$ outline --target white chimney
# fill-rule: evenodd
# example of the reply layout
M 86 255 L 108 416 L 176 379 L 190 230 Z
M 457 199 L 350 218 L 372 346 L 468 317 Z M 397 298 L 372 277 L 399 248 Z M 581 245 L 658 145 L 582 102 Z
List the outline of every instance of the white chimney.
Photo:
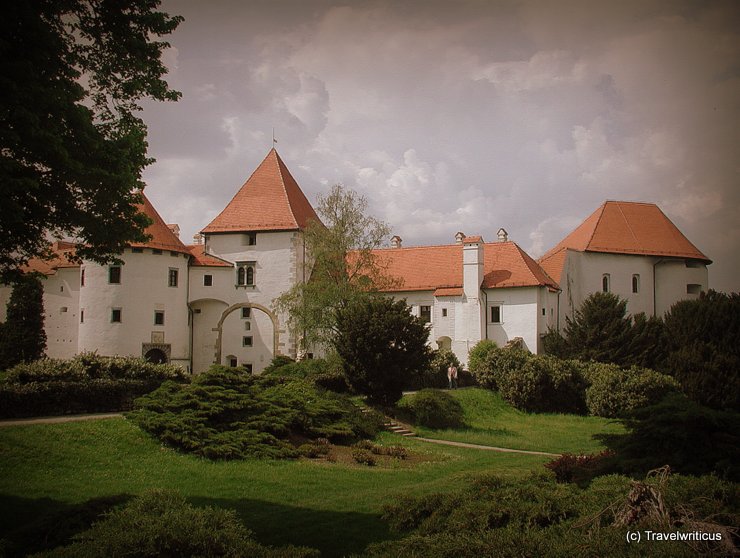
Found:
M 508 240 L 508 235 L 507 231 L 503 228 L 500 228 L 497 233 L 498 238 L 499 242 L 507 242 Z
M 462 244 L 465 238 L 466 238 L 465 234 L 461 232 L 457 232 L 455 235 L 456 244 Z
M 401 248 L 402 244 L 402 240 L 400 236 L 396 235 L 391 238 L 391 247 L 394 248 Z
M 477 300 L 480 294 L 480 289 L 484 275 L 484 259 L 483 248 L 484 242 L 481 236 L 474 236 L 470 237 L 466 237 L 463 242 L 463 287 L 464 293 L 468 298 Z

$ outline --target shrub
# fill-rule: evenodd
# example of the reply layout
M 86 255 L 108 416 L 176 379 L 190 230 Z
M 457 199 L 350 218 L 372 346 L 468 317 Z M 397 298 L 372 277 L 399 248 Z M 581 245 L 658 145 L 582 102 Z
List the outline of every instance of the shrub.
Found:
M 480 341 L 469 351 L 468 364 L 468 368 L 472 374 L 476 374 L 480 370 L 481 370 L 487 357 L 490 353 L 498 348 L 496 343 L 493 340 L 485 339 Z
M 263 376 L 298 378 L 310 380 L 321 388 L 340 393 L 348 393 L 351 389 L 347 379 L 342 370 L 341 364 L 332 359 L 307 359 L 297 362 L 283 355 L 274 358 L 270 365 L 263 372 Z
M 601 436 L 608 447 L 616 453 L 617 467 L 622 471 L 641 474 L 667 464 L 676 472 L 697 475 L 713 473 L 737 482 L 740 478 L 740 414 L 727 411 L 719 411 L 694 403 L 681 394 L 674 392 L 656 404 L 636 410 L 626 422 L 629 430 L 627 434 Z
M 273 357 L 270 363 L 262 372 L 263 375 L 272 375 L 274 371 L 282 367 L 296 362 L 290 357 L 286 355 L 277 355 Z
M 90 412 L 111 412 L 131 409 L 135 399 L 156 389 L 165 381 L 188 382 L 189 378 L 181 368 L 173 365 L 157 365 L 142 359 L 126 357 L 101 357 L 87 352 L 68 360 L 46 359 L 20 364 L 9 370 L 0 386 L 0 417 L 21 417 Z
M 325 438 L 319 438 L 309 443 L 302 444 L 298 449 L 299 453 L 304 457 L 313 458 L 325 456 L 331 452 L 331 445 L 329 440 Z
M 432 356 L 430 366 L 410 379 L 409 383 L 405 388 L 409 390 L 418 390 L 426 388 L 444 388 L 448 386 L 447 371 L 450 365 L 457 366 L 459 373 L 461 367 L 459 361 L 456 356 L 452 351 L 445 349 L 432 350 Z
M 447 392 L 430 389 L 424 389 L 411 396 L 400 405 L 401 410 L 406 410 L 412 415 L 414 423 L 431 428 L 459 428 L 464 426 L 463 410 L 460 402 Z
M 586 390 L 586 403 L 590 414 L 610 418 L 624 416 L 635 409 L 656 403 L 662 399 L 666 394 L 677 389 L 678 385 L 676 381 L 670 377 L 651 370 L 634 367 L 624 370 L 615 365 L 608 364 L 590 363 L 586 373 L 589 386 Z
M 471 372 L 477 384 L 498 391 L 501 378 L 516 370 L 521 369 L 526 362 L 531 358 L 531 354 L 526 351 L 519 349 L 512 349 L 490 348 L 481 359 L 480 363 L 475 371 L 471 369 Z
M 607 460 L 613 457 L 614 453 L 608 449 L 594 454 L 578 455 L 566 453 L 543 465 L 548 469 L 553 471 L 558 482 L 571 482 L 582 486 L 586 484 L 605 470 Z
M 238 459 L 247 457 L 270 458 L 290 458 L 298 456 L 298 452 L 289 441 L 296 438 L 309 439 L 326 438 L 341 442 L 376 434 L 380 427 L 376 416 L 371 413 L 364 413 L 345 396 L 321 390 L 309 381 L 279 377 L 256 377 L 240 373 L 232 368 L 213 366 L 210 370 L 196 377 L 191 385 L 164 384 L 160 389 L 136 401 L 136 410 L 129 415 L 139 426 L 170 446 L 211 459 Z
M 366 449 L 358 448 L 354 448 L 351 452 L 353 459 L 358 463 L 369 466 L 375 466 L 377 461 L 372 452 Z
M 263 546 L 253 540 L 251 532 L 239 521 L 235 511 L 208 507 L 197 508 L 187 503 L 184 498 L 175 493 L 161 490 L 150 490 L 133 500 L 122 508 L 114 511 L 79 536 L 77 541 L 70 545 L 42 554 L 42 556 L 64 558 L 96 556 L 212 556 L 237 557 L 244 556 L 265 557 L 302 557 L 319 556 L 318 550 L 289 546 L 278 549 Z
M 21 362 L 27 362 L 39 359 L 43 356 L 46 345 L 46 334 L 44 328 L 43 286 L 37 274 L 28 274 L 20 277 L 15 281 L 7 306 L 6 321 L 0 329 L 0 369 L 3 370 Z

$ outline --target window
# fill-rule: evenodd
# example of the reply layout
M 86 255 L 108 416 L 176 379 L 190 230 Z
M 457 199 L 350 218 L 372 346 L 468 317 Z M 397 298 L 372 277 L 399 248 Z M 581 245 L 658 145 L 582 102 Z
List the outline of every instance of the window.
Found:
M 85 268 L 81 269 L 80 281 L 80 285 L 84 287 L 85 285 Z
M 543 306 L 542 311 L 542 316 L 546 316 L 546 310 Z
M 634 274 L 632 277 L 632 293 L 639 293 L 640 284 L 640 278 L 639 274 Z
M 426 323 L 430 323 L 431 321 L 431 306 L 420 306 L 420 316 L 424 321 Z
M 244 319 L 249 319 L 251 316 L 251 308 L 247 307 L 243 307 L 241 310 L 241 317 Z
M 447 308 L 442 308 L 442 317 L 446 317 L 448 316 L 448 312 Z
M 251 364 L 243 364 L 243 366 L 246 372 L 250 374 L 254 373 L 253 372 L 253 365 Z
M 60 286 L 60 292 L 64 292 L 64 286 L 62 286 L 64 285 Z
M 153 249 L 152 252 L 155 255 L 162 255 L 162 253 L 163 253 L 161 249 Z
M 114 323 L 121 323 L 122 321 L 122 309 L 120 308 L 113 308 L 111 312 L 111 322 Z
M 173 257 L 178 257 L 178 252 L 174 251 L 170 251 L 170 256 Z
M 238 362 L 236 357 L 232 356 L 228 356 L 227 358 L 230 367 L 234 367 L 234 368 L 238 366 Z
M 109 284 L 121 284 L 121 266 L 109 266 Z
M 139 247 L 136 247 L 132 248 L 132 253 L 143 253 L 143 248 Z
M 698 295 L 700 294 L 702 290 L 702 286 L 699 284 L 687 284 L 686 289 L 687 294 L 691 294 Z
M 246 332 L 251 330 L 251 322 L 249 321 L 245 321 L 244 323 Z
M 256 245 L 256 233 L 251 232 L 253 233 L 245 233 L 242 237 L 242 245 L 245 246 L 251 246 Z
M 68 311 L 68 307 L 61 307 L 60 309 L 60 313 L 67 313 Z
M 177 287 L 178 285 L 178 269 L 169 268 L 168 279 L 168 285 L 171 287 Z
M 237 286 L 255 286 L 255 272 L 256 262 L 237 262 Z
M 602 291 L 605 292 L 610 292 L 610 275 L 605 273 L 602 277 Z
M 212 286 L 213 284 L 213 277 L 211 274 L 207 274 L 203 276 L 203 285 L 206 286 Z
M 80 323 L 84 323 L 84 309 L 81 309 L 80 312 Z
M 243 346 L 246 347 L 252 347 L 253 345 L 253 337 L 251 336 L 244 336 L 243 339 Z
M 164 325 L 164 321 L 165 315 L 164 311 L 155 311 L 154 316 L 154 325 Z
M 502 305 L 494 305 L 490 307 L 490 322 L 495 324 L 502 323 Z

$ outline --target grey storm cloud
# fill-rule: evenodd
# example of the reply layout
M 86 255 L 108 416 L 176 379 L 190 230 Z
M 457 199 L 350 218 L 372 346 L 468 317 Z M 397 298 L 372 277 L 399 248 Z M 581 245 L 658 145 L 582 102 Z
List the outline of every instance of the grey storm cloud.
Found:
M 178 104 L 145 104 L 144 117 L 149 127 L 150 154 L 158 160 L 145 173 L 148 194 L 169 222 L 179 222 L 186 240 L 219 212 L 271 147 L 274 127 L 280 153 L 311 201 L 337 181 L 365 194 L 375 215 L 389 223 L 406 244 L 450 243 L 457 230 L 493 239 L 499 226 L 535 257 L 551 247 L 606 199 L 655 202 L 714 263 L 710 268 L 710 287 L 740 291 L 740 190 L 738 186 L 740 85 L 740 4 L 733 1 L 550 2 L 551 1 L 447 2 L 164 2 L 163 9 L 185 17 L 166 56 L 170 84 L 184 93 Z

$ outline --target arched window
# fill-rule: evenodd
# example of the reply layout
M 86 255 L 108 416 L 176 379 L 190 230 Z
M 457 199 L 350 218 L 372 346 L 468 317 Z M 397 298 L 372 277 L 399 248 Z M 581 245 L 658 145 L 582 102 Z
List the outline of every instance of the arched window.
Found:
M 246 285 L 254 285 L 254 267 L 250 265 L 250 266 L 246 267 Z
M 245 267 L 241 266 L 239 266 L 237 270 L 237 285 L 238 285 L 242 286 L 246 284 L 245 282 L 245 278 L 246 272 Z
M 602 291 L 605 292 L 610 292 L 610 275 L 608 274 L 604 274 L 602 278 Z
M 639 274 L 634 274 L 632 277 L 632 292 L 635 293 L 639 293 L 639 286 L 640 278 Z

